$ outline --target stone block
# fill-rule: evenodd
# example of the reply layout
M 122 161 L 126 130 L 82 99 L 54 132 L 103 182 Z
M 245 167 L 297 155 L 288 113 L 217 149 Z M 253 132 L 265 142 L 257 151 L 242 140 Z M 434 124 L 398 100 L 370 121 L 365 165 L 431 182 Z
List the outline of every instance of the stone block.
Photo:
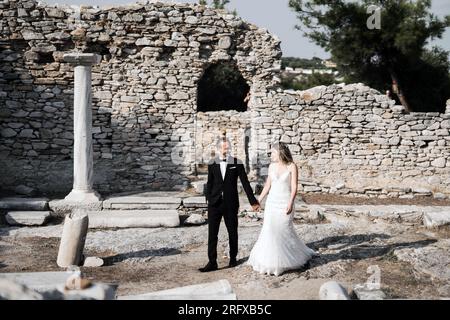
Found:
M 51 215 L 51 211 L 11 211 L 6 214 L 5 218 L 8 224 L 13 225 L 39 226 L 44 224 L 49 219 Z
M 177 210 L 104 210 L 100 211 L 88 211 L 89 221 L 89 228 L 145 228 L 168 227 L 176 227 L 180 225 L 179 215 Z

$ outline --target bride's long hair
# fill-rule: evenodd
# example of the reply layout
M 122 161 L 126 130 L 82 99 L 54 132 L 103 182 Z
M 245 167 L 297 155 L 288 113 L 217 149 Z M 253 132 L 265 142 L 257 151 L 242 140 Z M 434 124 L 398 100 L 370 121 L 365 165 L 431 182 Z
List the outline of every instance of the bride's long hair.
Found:
M 272 148 L 278 151 L 280 159 L 283 163 L 287 165 L 291 163 L 293 163 L 293 158 L 291 153 L 288 147 L 285 143 L 281 142 L 275 142 L 272 146 Z

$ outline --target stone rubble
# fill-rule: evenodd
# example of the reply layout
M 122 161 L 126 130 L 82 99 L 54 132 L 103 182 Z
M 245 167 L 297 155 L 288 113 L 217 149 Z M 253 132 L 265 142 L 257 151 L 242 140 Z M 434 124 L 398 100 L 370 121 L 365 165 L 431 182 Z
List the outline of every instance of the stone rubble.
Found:
M 8 224 L 13 225 L 17 225 L 38 226 L 43 225 L 51 216 L 51 211 L 12 211 L 7 213 L 5 217 Z
M 104 265 L 104 260 L 98 257 L 87 257 L 84 259 L 83 266 L 84 267 L 99 267 Z

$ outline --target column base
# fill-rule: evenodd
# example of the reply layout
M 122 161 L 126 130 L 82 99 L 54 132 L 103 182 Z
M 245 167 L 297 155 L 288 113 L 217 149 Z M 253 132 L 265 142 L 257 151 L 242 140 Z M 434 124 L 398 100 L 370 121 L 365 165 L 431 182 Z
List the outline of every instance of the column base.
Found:
M 89 191 L 77 190 L 73 189 L 64 199 L 65 201 L 76 202 L 83 202 L 81 203 L 97 202 L 101 201 L 101 197 L 100 196 L 97 192 L 93 190 Z
M 63 216 L 72 212 L 77 209 L 80 209 L 90 211 L 97 211 L 102 210 L 103 201 L 99 199 L 101 198 L 97 192 L 93 191 L 87 191 L 73 190 L 63 199 L 58 199 L 52 200 L 48 202 L 49 207 L 55 214 L 59 216 Z

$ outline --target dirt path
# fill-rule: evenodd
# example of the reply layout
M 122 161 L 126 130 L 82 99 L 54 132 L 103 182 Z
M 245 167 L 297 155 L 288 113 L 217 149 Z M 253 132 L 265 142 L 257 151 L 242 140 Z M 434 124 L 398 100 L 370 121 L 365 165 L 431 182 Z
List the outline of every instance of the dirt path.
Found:
M 97 281 L 119 283 L 118 295 L 130 295 L 225 279 L 229 280 L 239 299 L 317 299 L 320 285 L 329 280 L 339 281 L 350 290 L 354 285 L 365 283 L 370 275 L 367 271 L 369 266 L 377 266 L 381 274 L 381 288 L 389 298 L 407 298 L 434 299 L 450 295 L 442 290 L 444 283 L 416 270 L 412 264 L 398 260 L 393 253 L 395 249 L 410 247 L 419 248 L 429 246 L 448 233 L 430 232 L 425 230 L 398 225 L 367 225 L 364 221 L 343 220 L 319 224 L 304 224 L 296 226 L 308 245 L 320 253 L 319 257 L 313 259 L 304 269 L 286 273 L 279 277 L 258 274 L 245 265 L 245 260 L 262 223 L 241 219 L 240 228 L 240 265 L 234 269 L 223 268 L 229 262 L 225 256 L 219 258 L 220 270 L 209 273 L 200 273 L 197 269 L 206 262 L 206 226 L 183 228 L 152 230 L 135 229 L 121 230 L 100 230 L 90 232 L 85 252 L 87 256 L 99 256 L 105 259 L 106 265 L 99 268 L 81 268 L 87 277 Z M 0 272 L 60 271 L 56 264 L 56 257 L 60 238 L 52 236 L 58 233 L 60 226 L 53 226 L 46 229 L 33 228 L 8 230 L 4 228 L 0 238 Z M 221 228 L 219 247 L 219 253 L 226 252 L 227 246 L 226 232 Z M 158 239 L 154 244 L 145 239 Z M 128 247 L 123 246 L 126 241 L 130 242 Z M 180 238 L 185 242 L 180 245 Z

